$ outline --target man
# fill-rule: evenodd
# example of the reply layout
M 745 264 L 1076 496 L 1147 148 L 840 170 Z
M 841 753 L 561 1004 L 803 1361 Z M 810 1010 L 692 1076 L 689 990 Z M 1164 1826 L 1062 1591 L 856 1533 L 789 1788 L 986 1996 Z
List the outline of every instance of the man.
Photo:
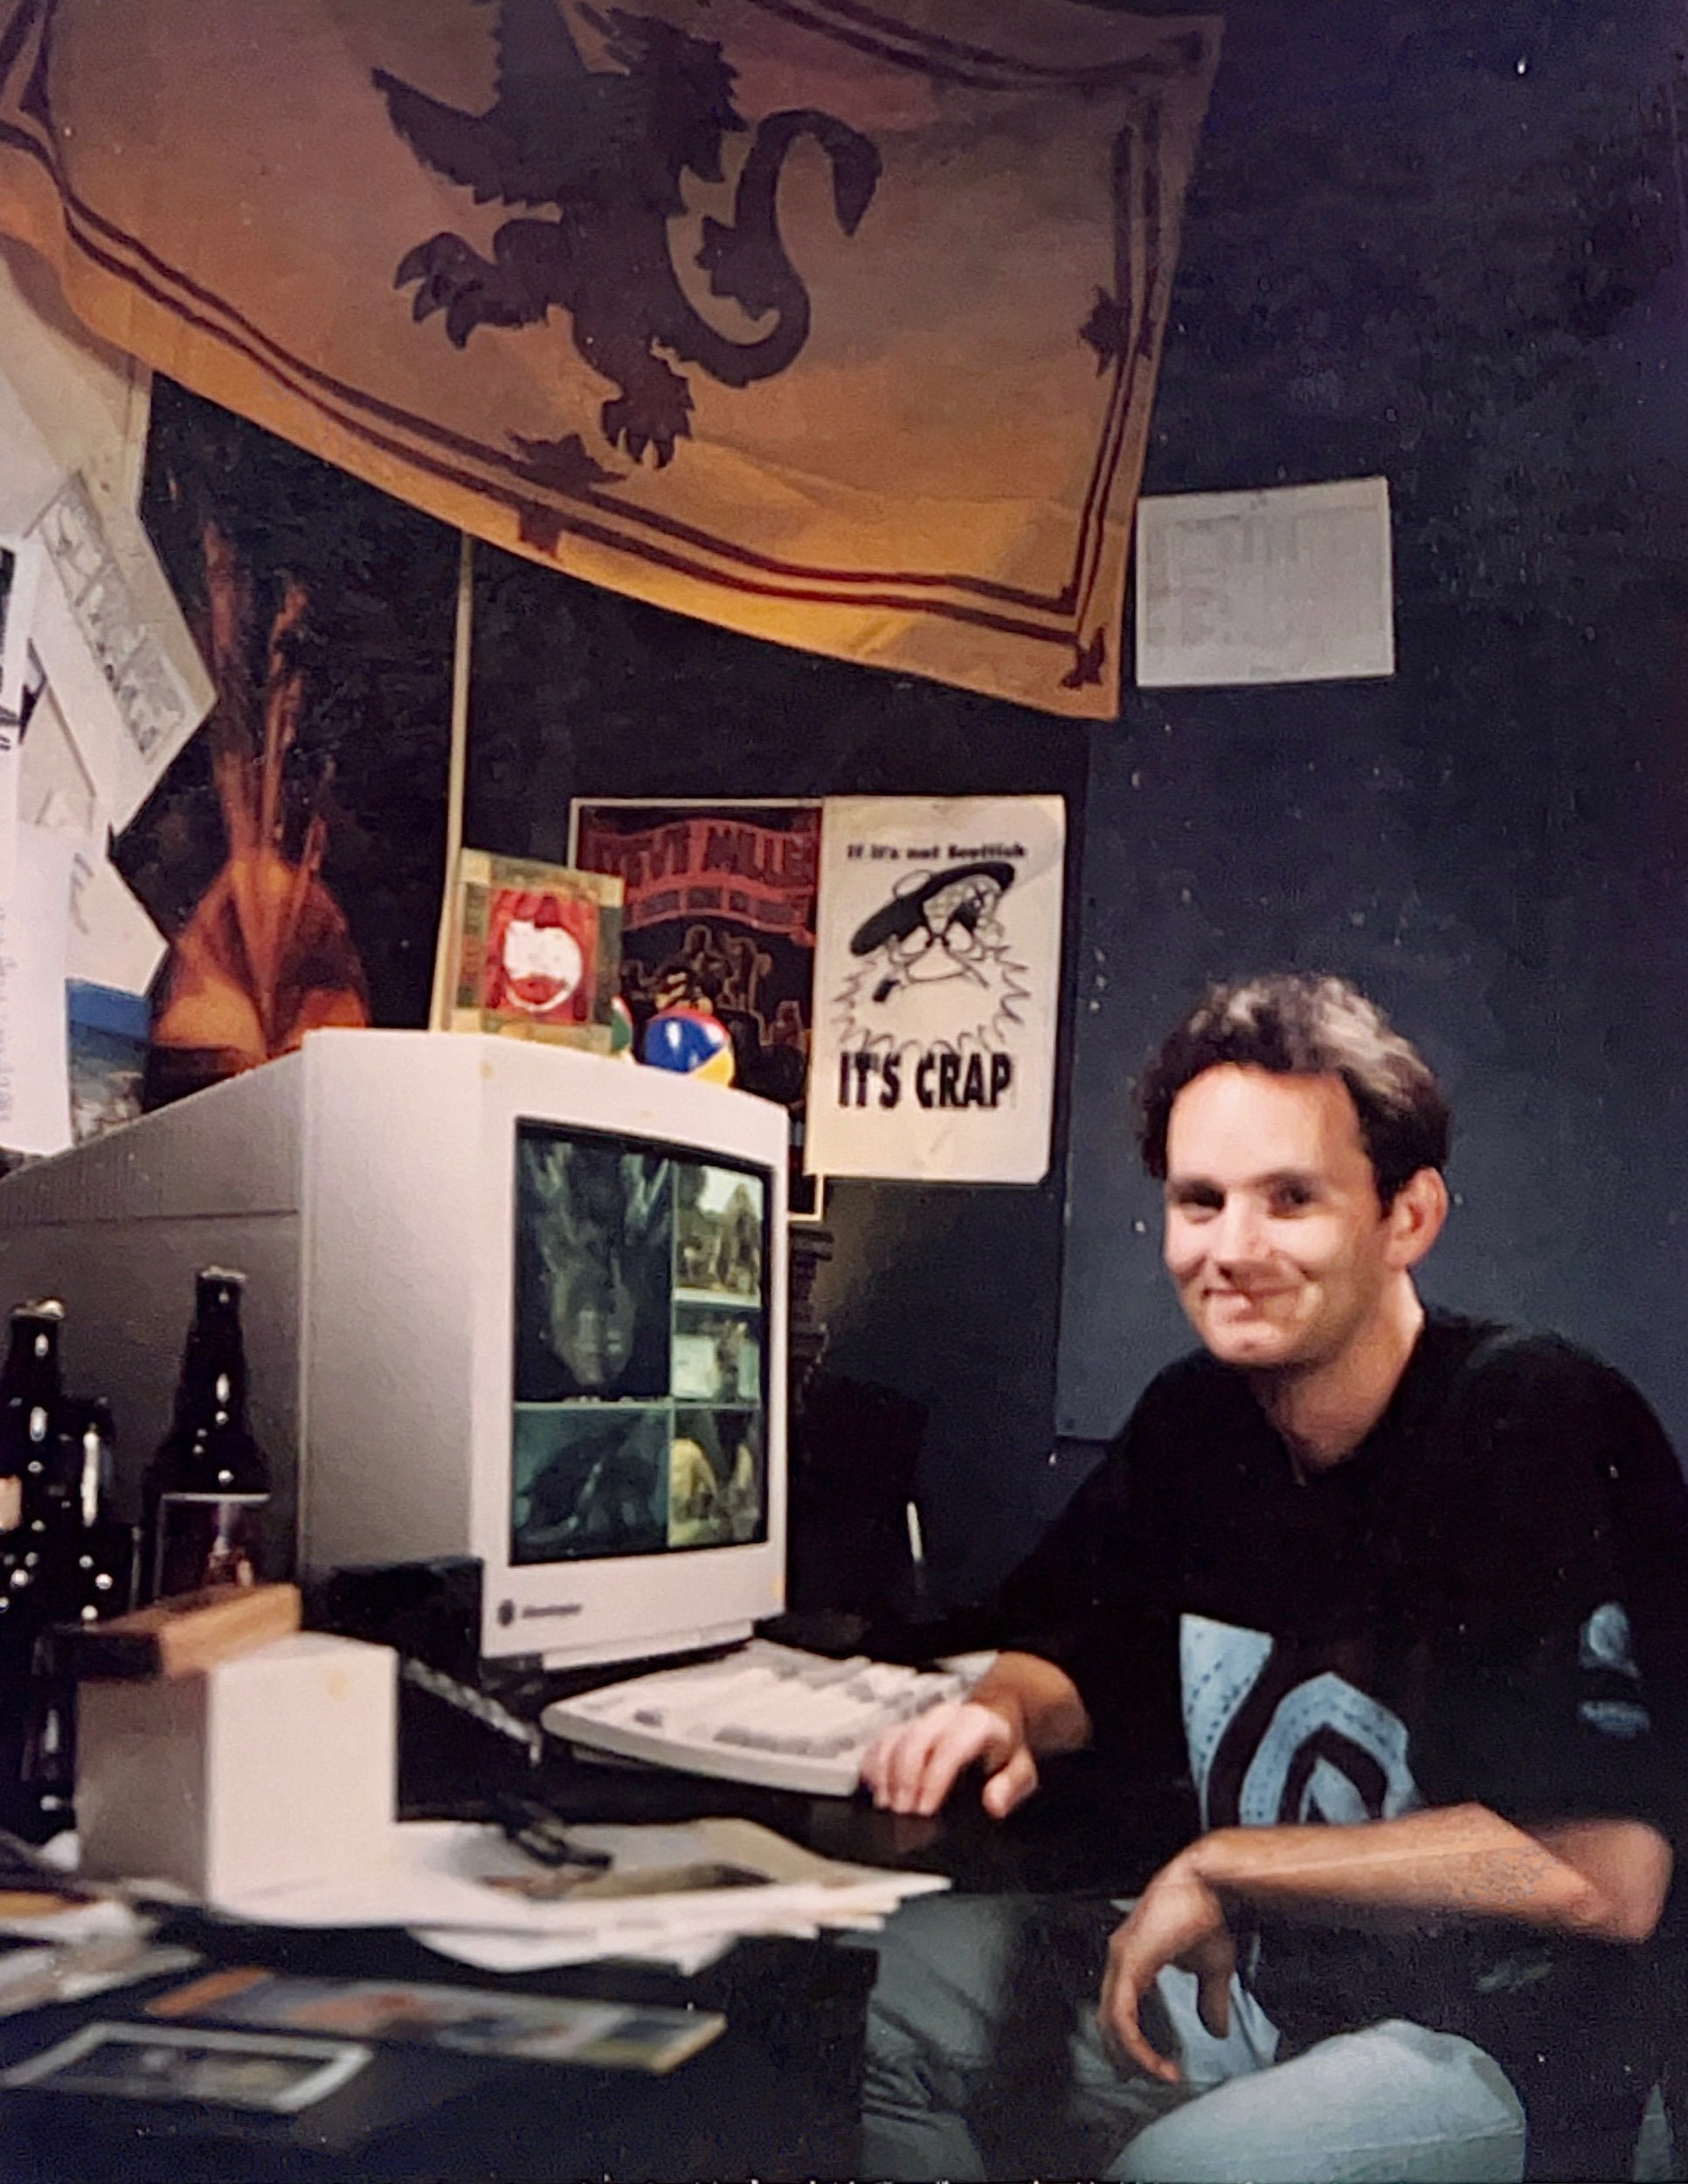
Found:
M 1034 1792 L 1045 1755 L 1130 1742 L 1178 1693 L 1203 1832 L 1152 1879 L 1107 1944 L 1098 2008 L 1076 2035 L 1065 2118 L 1088 2127 L 1084 2157 L 1125 2178 L 1474 2178 L 1523 2174 L 1527 2103 L 1532 2173 L 1585 2173 L 1603 2119 L 1634 2116 L 1650 2068 L 1639 1975 L 1671 1880 L 1670 1747 L 1688 1575 L 1688 1496 L 1664 1436 L 1639 1396 L 1613 1372 L 1569 1345 L 1424 1310 L 1413 1276 L 1445 1220 L 1449 1110 L 1428 1065 L 1370 1003 L 1341 981 L 1279 975 L 1213 990 L 1154 1057 L 1141 1089 L 1143 1158 L 1165 1188 L 1165 1264 L 1204 1349 L 1164 1372 L 1001 1602 L 1015 1637 L 969 1699 L 905 1724 L 870 1753 L 863 1776 L 881 1807 L 928 1814 L 975 1768 L 987 1812 L 1004 1816 Z M 901 1912 L 882 1962 L 866 2108 L 866 2173 L 902 2177 L 986 2174 L 970 2125 L 1005 2065 L 1000 2023 L 1010 2004 L 1066 1991 L 1083 1913 L 950 1897 Z M 1025 2151 L 1047 2173 L 1055 2140 Z

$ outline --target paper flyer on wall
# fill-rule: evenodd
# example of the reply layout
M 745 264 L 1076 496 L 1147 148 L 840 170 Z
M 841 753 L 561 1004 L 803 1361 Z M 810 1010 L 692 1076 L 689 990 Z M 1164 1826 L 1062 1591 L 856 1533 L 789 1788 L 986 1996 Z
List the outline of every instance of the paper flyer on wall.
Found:
M 102 515 L 80 477 L 73 477 L 53 498 L 31 534 L 52 573 L 38 585 L 32 636 L 103 808 L 119 832 L 128 825 L 211 708 L 214 688 L 163 571 L 139 522 L 115 508 Z
M 1143 500 L 1138 508 L 1137 563 L 1137 681 L 1139 688 L 1221 686 L 1391 675 L 1395 668 L 1388 480 L 1373 477 L 1252 491 L 1180 494 Z
M 808 1150 L 810 1165 L 830 1175 L 965 1182 L 1037 1183 L 1048 1167 L 1061 959 L 1065 814 L 1059 797 L 827 799 L 822 831 Z
M 0 903 L 0 1145 L 11 1151 L 43 1155 L 61 1151 L 72 1143 L 66 989 L 73 847 L 71 838 L 33 826 L 18 826 L 13 882 Z
M 16 873 L 17 834 L 19 820 L 19 778 L 21 769 L 18 728 L 15 722 L 0 712 L 0 901 L 4 899 L 13 886 Z
M 53 689 L 43 688 L 30 718 L 17 771 L 17 816 L 23 823 L 71 838 L 73 854 L 67 970 L 69 977 L 134 995 L 145 994 L 165 952 L 163 936 L 107 854 L 107 826 L 95 791 L 63 720 Z
M 39 548 L 31 540 L 0 536 L 0 713 L 15 722 L 22 722 L 30 677 L 30 657 L 37 594 L 43 556 Z

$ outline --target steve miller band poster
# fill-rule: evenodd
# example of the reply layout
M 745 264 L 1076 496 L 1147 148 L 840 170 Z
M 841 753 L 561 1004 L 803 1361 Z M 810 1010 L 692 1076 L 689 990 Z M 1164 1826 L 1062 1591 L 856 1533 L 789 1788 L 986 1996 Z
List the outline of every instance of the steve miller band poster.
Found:
M 965 1182 L 1037 1183 L 1048 1165 L 1060 969 L 1065 816 L 1059 797 L 949 799 L 847 798 L 826 801 L 822 836 L 807 1156 L 812 1169 L 830 1175 Z
M 732 1040 L 737 1086 L 785 1106 L 791 1114 L 793 1158 L 789 1205 L 793 1218 L 816 1218 L 821 1206 L 814 1165 L 803 1171 L 806 1090 L 811 1023 L 817 852 L 821 806 L 813 801 L 767 800 L 649 803 L 577 799 L 571 808 L 571 861 L 584 872 L 612 874 L 623 884 L 621 987 L 640 1047 L 652 1014 L 676 1005 L 701 1008 L 720 1019 Z

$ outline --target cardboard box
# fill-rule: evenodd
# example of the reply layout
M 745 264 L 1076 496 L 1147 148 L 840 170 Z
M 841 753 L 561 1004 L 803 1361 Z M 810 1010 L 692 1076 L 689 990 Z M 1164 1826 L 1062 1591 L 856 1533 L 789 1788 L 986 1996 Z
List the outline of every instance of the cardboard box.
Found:
M 87 1681 L 79 1688 L 76 1807 L 84 1871 L 93 1876 L 168 1877 L 209 1902 L 251 1888 L 311 1881 L 381 1857 L 396 1814 L 397 1657 L 391 1648 L 319 1633 L 301 1633 L 215 1664 L 200 1675 L 143 1682 Z

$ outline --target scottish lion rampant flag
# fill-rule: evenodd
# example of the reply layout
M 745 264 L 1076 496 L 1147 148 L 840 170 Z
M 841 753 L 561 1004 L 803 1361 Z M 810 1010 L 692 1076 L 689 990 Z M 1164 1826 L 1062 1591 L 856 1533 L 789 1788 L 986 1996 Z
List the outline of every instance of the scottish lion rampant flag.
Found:
M 54 263 L 71 302 L 94 329 L 183 382 L 458 526 L 594 582 L 757 635 L 1084 716 L 1116 711 L 1128 533 L 1173 269 L 1180 211 L 1217 52 L 1217 23 L 1203 17 L 1133 18 L 1053 0 L 0 0 L 0 223 Z

